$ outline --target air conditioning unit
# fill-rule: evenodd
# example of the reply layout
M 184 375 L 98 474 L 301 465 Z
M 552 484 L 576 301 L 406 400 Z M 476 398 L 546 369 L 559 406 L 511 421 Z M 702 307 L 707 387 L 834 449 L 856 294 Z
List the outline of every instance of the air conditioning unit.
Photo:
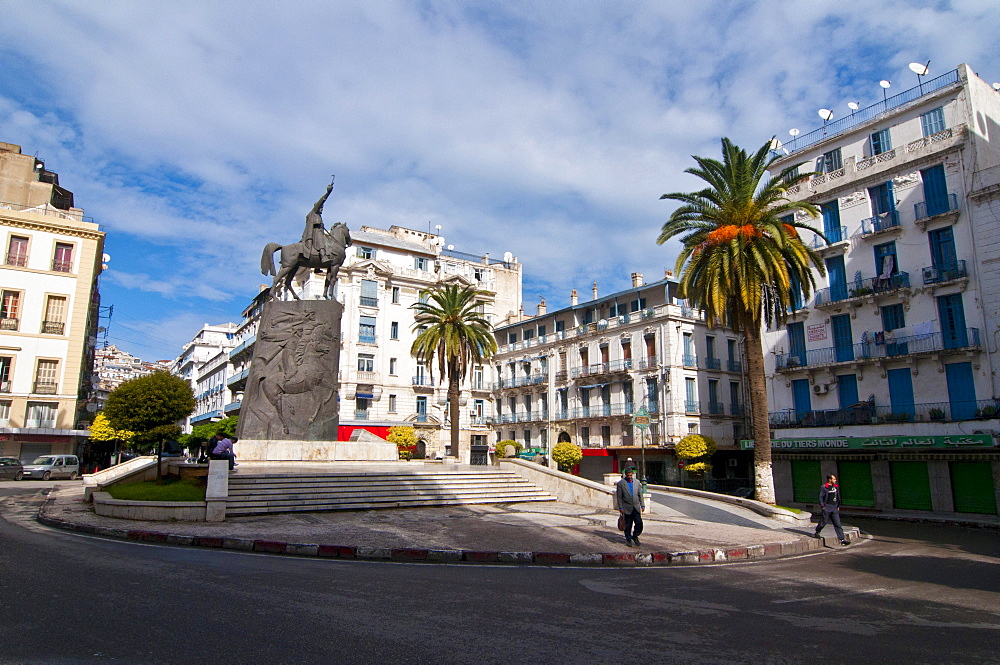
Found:
M 819 395 L 828 393 L 828 386 L 824 384 L 817 384 L 813 386 L 813 390 L 814 394 Z

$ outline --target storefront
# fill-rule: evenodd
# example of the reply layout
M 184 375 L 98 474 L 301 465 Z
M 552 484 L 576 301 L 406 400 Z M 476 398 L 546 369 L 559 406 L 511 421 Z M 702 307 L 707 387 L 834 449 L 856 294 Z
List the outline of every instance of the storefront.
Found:
M 1000 500 L 1000 452 L 990 434 L 948 436 L 897 436 L 776 439 L 772 441 L 774 479 L 778 503 L 816 507 L 819 489 L 827 475 L 837 474 L 845 508 L 873 512 L 896 510 L 983 515 L 997 515 Z M 741 448 L 748 450 L 753 448 L 753 441 L 741 441 Z

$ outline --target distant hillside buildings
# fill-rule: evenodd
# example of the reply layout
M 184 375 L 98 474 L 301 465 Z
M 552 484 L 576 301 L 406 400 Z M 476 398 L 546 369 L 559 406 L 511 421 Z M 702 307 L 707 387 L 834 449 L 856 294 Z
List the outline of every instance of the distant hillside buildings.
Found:
M 94 354 L 94 372 L 99 382 L 96 395 L 98 410 L 102 409 L 108 394 L 124 382 L 136 378 L 149 375 L 156 371 L 169 371 L 171 367 L 171 361 L 163 360 L 152 362 L 143 360 L 119 349 L 114 345 L 108 345 L 96 350 Z

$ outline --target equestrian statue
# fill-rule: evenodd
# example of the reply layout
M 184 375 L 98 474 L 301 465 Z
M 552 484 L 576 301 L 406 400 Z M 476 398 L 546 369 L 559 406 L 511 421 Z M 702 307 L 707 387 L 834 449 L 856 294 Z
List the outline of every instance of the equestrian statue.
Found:
M 274 242 L 266 244 L 261 259 L 261 270 L 263 275 L 275 275 L 269 294 L 273 299 L 282 285 L 296 300 L 300 299 L 292 287 L 296 275 L 303 269 L 312 269 L 326 273 L 323 295 L 324 299 L 333 299 L 338 272 L 346 257 L 346 248 L 352 245 L 349 229 L 345 224 L 337 222 L 327 231 L 324 226 L 322 216 L 323 207 L 334 186 L 332 180 L 324 194 L 314 205 L 306 217 L 306 222 L 301 241 L 284 246 Z M 280 267 L 276 272 L 273 261 L 273 254 L 280 250 Z

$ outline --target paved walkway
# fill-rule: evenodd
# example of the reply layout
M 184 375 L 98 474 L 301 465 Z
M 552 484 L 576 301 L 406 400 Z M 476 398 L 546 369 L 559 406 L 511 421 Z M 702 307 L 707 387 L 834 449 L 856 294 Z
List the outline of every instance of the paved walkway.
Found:
M 417 561 L 623 565 L 693 564 L 785 556 L 839 545 L 832 536 L 821 541 L 810 537 L 811 530 L 757 515 L 748 509 L 700 498 L 653 492 L 654 512 L 646 516 L 641 548 L 628 548 L 616 526 L 617 512 L 557 502 L 533 502 L 509 504 L 308 513 L 236 517 L 220 523 L 136 521 L 97 516 L 85 502 L 82 486 L 56 485 L 39 514 L 39 521 L 54 526 L 119 538 L 289 554 Z M 375 471 L 368 465 L 308 465 L 309 472 Z M 433 466 L 423 472 L 451 471 L 462 472 L 469 470 L 456 465 Z M 244 463 L 237 472 L 259 473 L 263 470 L 257 464 Z M 281 473 L 302 472 L 296 465 L 281 465 Z M 403 465 L 391 469 L 416 471 L 413 465 Z M 379 465 L 378 472 L 390 471 L 387 466 Z M 851 539 L 860 537 L 855 529 Z

